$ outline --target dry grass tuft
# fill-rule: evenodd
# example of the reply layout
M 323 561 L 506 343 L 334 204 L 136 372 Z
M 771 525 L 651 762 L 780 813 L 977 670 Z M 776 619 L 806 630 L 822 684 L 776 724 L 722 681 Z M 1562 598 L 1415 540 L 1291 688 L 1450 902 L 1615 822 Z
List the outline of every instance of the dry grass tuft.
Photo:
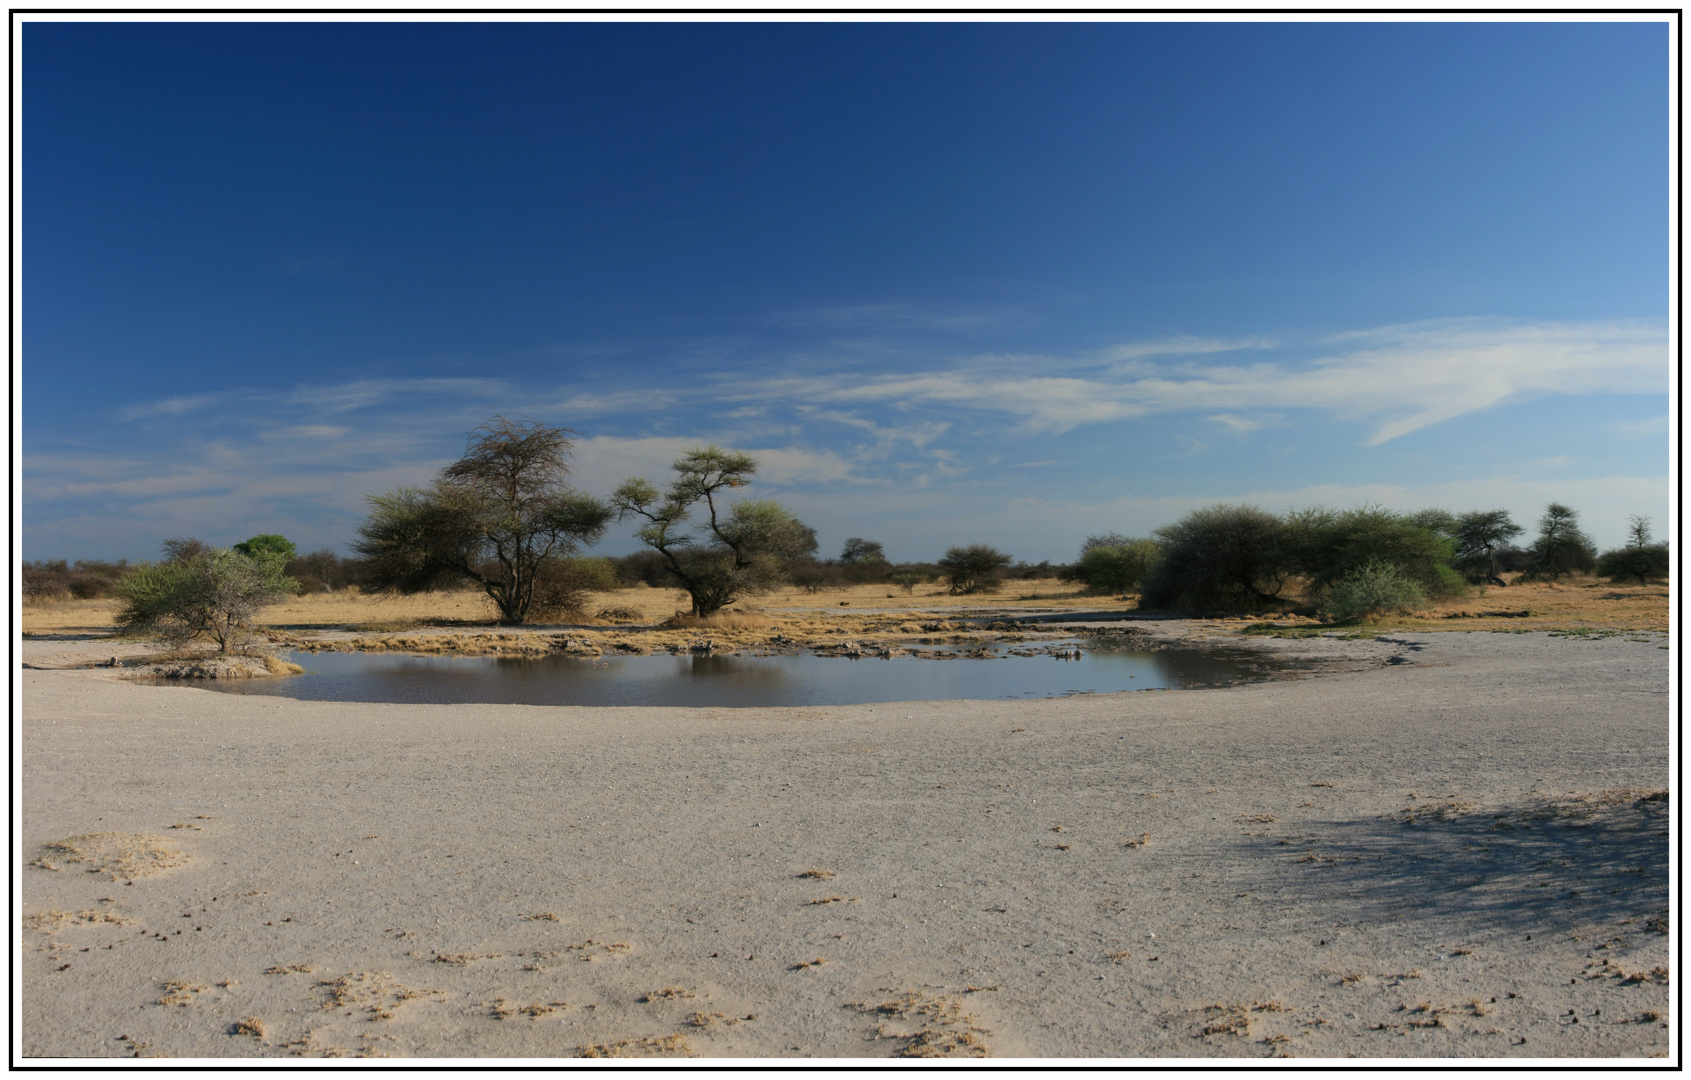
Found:
M 535 921 L 549 921 L 556 922 L 560 921 L 559 916 L 551 912 L 544 912 L 540 913 L 529 914 L 521 916 L 526 920 Z
M 80 865 L 90 873 L 101 873 L 112 879 L 131 878 L 154 874 L 186 864 L 190 857 L 160 837 L 140 834 L 94 833 L 75 836 L 44 845 L 41 852 L 31 865 L 56 872 L 69 865 Z
M 208 991 L 209 987 L 177 980 L 169 980 L 163 983 L 164 995 L 155 1003 L 166 1006 L 174 1005 L 184 1007 L 192 1003 L 195 995 Z
M 581 1058 L 626 1058 L 676 1056 L 693 1057 L 697 1055 L 680 1032 L 662 1037 L 627 1038 L 605 1043 L 589 1043 L 576 1047 Z
M 698 616 L 677 612 L 662 623 L 663 627 L 671 629 L 696 629 L 707 628 L 731 630 L 752 629 L 767 629 L 777 625 L 776 621 L 766 615 L 733 611 L 719 611 L 707 616 Z
M 637 1000 L 642 1003 L 656 1003 L 661 1001 L 696 998 L 697 994 L 684 988 L 676 986 L 670 986 L 649 992 Z
M 800 878 L 806 878 L 818 880 L 826 880 L 837 876 L 835 872 L 813 868 L 801 872 L 796 876 Z
M 266 1029 L 261 1019 L 249 1016 L 235 1023 L 230 1030 L 230 1034 L 249 1035 L 256 1038 L 263 1039 L 266 1034 Z
M 296 973 L 312 973 L 315 969 L 310 965 L 295 964 L 286 966 L 275 965 L 267 969 L 262 973 L 269 975 L 282 975 Z
M 876 1027 L 875 1038 L 900 1040 L 903 1044 L 894 1054 L 899 1057 L 989 1057 L 990 1049 L 981 1037 L 992 1033 L 977 1025 L 977 1018 L 963 1011 L 962 1003 L 956 999 L 917 992 L 906 992 L 896 998 L 876 1004 L 850 1003 L 847 1007 L 884 1018 Z M 902 1026 L 917 1025 L 914 1030 L 900 1030 L 888 1026 L 888 1020 L 907 1022 Z
M 503 954 L 441 954 L 437 953 L 431 962 L 459 966 L 465 966 L 480 960 L 501 958 Z
M 1248 1037 L 1251 1030 L 1252 1019 L 1248 1008 L 1242 1004 L 1236 1003 L 1227 1005 L 1213 1005 L 1206 1007 L 1205 1012 L 1219 1012 L 1219 1016 L 1209 1019 L 1195 1036 L 1200 1038 L 1211 1036 L 1226 1035 L 1238 1037 Z
M 790 970 L 801 970 L 824 965 L 828 962 L 825 957 L 817 957 L 811 960 L 800 962 L 791 966 Z
M 112 913 L 90 910 L 74 913 L 54 909 L 48 911 L 35 913 L 25 916 L 22 921 L 24 928 L 50 931 L 64 921 L 91 925 L 104 923 L 108 924 L 125 925 L 131 921 Z

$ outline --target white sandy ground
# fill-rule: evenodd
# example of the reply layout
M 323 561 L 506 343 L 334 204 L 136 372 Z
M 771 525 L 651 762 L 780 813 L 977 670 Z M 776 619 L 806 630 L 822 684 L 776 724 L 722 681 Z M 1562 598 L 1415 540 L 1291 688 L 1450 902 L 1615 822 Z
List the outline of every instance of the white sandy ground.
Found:
M 23 1057 L 361 1055 L 548 1058 L 598 1046 L 622 1053 L 848 1058 L 924 1050 L 1010 1057 L 1638 1057 L 1670 1052 L 1669 805 L 1659 800 L 1574 798 L 1613 789 L 1665 789 L 1669 779 L 1669 654 L 1652 642 L 1446 632 L 1363 642 L 1272 642 L 1261 646 L 1330 659 L 1316 677 L 1218 689 L 1020 701 L 730 710 L 325 704 L 120 682 L 107 672 L 23 670 L 20 1032 Z M 159 837 L 189 858 L 183 866 L 116 880 L 59 856 L 56 871 L 29 865 L 56 840 L 102 833 Z M 25 641 L 23 660 L 45 666 L 135 652 L 133 645 Z

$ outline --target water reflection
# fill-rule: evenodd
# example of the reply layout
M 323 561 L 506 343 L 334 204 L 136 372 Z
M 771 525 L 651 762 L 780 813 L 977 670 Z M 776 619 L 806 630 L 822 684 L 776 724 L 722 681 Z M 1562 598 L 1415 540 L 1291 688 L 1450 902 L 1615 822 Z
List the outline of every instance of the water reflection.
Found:
M 918 700 L 1030 698 L 1227 684 L 1262 677 L 1260 669 L 1233 658 L 1199 650 L 1107 651 L 1084 652 L 1078 660 L 998 655 L 989 659 L 850 659 L 809 655 L 755 656 L 712 655 L 582 658 L 555 656 L 532 658 L 421 656 L 387 653 L 290 654 L 287 658 L 307 668 L 303 676 L 273 680 L 195 682 L 198 686 L 223 692 L 283 696 L 300 699 L 402 703 L 498 703 L 548 705 L 742 707 L 864 703 Z

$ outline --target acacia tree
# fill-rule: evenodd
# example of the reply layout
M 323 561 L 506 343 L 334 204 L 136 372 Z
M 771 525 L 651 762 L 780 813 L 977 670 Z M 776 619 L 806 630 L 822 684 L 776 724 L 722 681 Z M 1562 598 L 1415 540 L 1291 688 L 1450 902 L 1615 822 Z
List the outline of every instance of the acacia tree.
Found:
M 1531 576 L 1555 578 L 1574 572 L 1588 572 L 1596 569 L 1596 550 L 1590 538 L 1579 528 L 1577 512 L 1565 504 L 1549 503 L 1539 523 L 1540 532 L 1531 549 L 1533 560 Z
M 1498 585 L 1504 584 L 1498 574 L 1497 551 L 1524 530 L 1511 519 L 1508 510 L 1475 511 L 1462 514 L 1456 521 L 1454 555 L 1455 562 L 1471 576 Z
M 531 420 L 495 416 L 470 433 L 464 457 L 444 469 L 430 488 L 405 488 L 369 497 L 370 512 L 353 547 L 366 561 L 366 579 L 376 592 L 409 594 L 467 578 L 479 585 L 497 607 L 504 623 L 523 624 L 534 605 L 537 587 L 584 543 L 595 543 L 609 523 L 613 511 L 598 500 L 566 486 L 572 432 Z
M 672 465 L 676 475 L 665 495 L 646 479 L 630 478 L 612 496 L 618 519 L 633 517 L 645 522 L 636 535 L 664 558 L 668 578 L 688 593 L 695 617 L 712 614 L 743 596 L 766 591 L 780 582 L 786 561 L 814 554 L 817 547 L 815 532 L 774 501 L 754 500 L 719 506 L 727 492 L 748 486 L 758 466 L 752 456 L 711 446 L 689 450 Z M 692 509 L 702 501 L 707 519 L 695 528 L 690 520 Z
M 949 592 L 953 594 L 970 594 L 978 592 L 994 592 L 1000 587 L 1004 570 L 1011 564 L 1011 557 L 988 545 L 977 544 L 949 548 L 937 564 L 944 572 L 949 582 Z

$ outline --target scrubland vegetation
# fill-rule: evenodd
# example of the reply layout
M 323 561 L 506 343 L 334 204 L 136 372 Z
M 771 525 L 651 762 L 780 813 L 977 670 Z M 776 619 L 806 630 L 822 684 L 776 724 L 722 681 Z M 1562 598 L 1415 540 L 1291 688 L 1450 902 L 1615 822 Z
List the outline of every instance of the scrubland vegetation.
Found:
M 23 565 L 23 597 L 33 606 L 119 599 L 110 617 L 121 627 L 155 633 L 179 644 L 201 637 L 230 650 L 262 611 L 294 597 L 428 597 L 436 618 L 452 591 L 479 593 L 502 624 L 645 620 L 651 603 L 620 603 L 609 597 L 629 589 L 684 596 L 685 609 L 661 612 L 699 623 L 755 598 L 771 607 L 789 590 L 800 605 L 831 596 L 961 598 L 1000 593 L 1007 582 L 1045 581 L 1008 603 L 1106 598 L 1147 610 L 1208 617 L 1273 614 L 1347 623 L 1373 618 L 1423 616 L 1507 583 L 1589 582 L 1593 573 L 1640 588 L 1667 578 L 1668 545 L 1654 542 L 1647 518 L 1632 517 L 1626 546 L 1599 554 L 1569 506 L 1551 502 L 1530 545 L 1514 546 L 1525 530 L 1503 510 L 1399 513 L 1373 505 L 1343 510 L 1315 507 L 1278 514 L 1243 504 L 1199 509 L 1143 538 L 1110 533 L 1087 538 L 1072 565 L 1024 564 L 986 543 L 959 544 L 931 563 L 892 563 L 878 540 L 851 536 L 834 559 L 818 559 L 815 532 L 774 501 L 728 501 L 758 470 L 753 457 L 713 447 L 691 450 L 676 462 L 668 489 L 634 477 L 604 503 L 566 486 L 572 432 L 496 416 L 471 434 L 464 457 L 442 471 L 432 486 L 374 495 L 349 559 L 326 549 L 301 556 L 284 536 L 264 533 L 222 550 L 188 537 L 166 540 L 159 563 L 34 561 Z M 645 550 L 618 558 L 582 555 L 614 519 L 636 520 Z M 487 609 L 460 599 L 450 620 L 487 621 Z

